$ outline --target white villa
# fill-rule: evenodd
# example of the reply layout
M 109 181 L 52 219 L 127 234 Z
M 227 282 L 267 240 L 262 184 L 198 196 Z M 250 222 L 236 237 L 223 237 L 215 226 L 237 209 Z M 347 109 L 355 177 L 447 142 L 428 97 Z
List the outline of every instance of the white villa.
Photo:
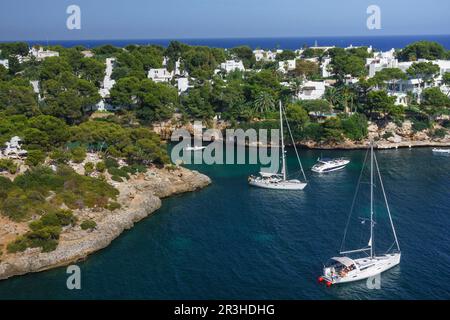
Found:
M 390 68 L 397 68 L 399 67 L 399 63 L 395 56 L 395 49 L 391 49 L 391 50 L 384 52 L 377 52 L 375 53 L 373 58 L 367 58 L 366 61 L 366 66 L 368 67 L 369 71 L 369 78 L 372 78 L 375 74 L 377 72 L 383 70 L 381 69 Z
M 279 68 L 278 66 L 278 71 L 285 73 L 292 71 L 296 69 L 296 63 L 297 59 L 293 59 L 291 60 L 280 61 L 278 62 Z
M 38 95 L 38 100 L 40 101 L 44 100 L 43 99 L 40 93 L 40 89 L 39 82 L 38 80 L 33 80 L 35 81 L 30 81 L 31 86 L 32 85 L 34 93 Z
M 274 52 L 270 50 L 266 51 L 261 49 L 258 49 L 253 51 L 255 58 L 257 62 L 262 61 L 272 62 L 275 61 L 277 54 L 276 50 L 275 52 Z
M 173 72 L 169 72 L 166 68 L 151 68 L 148 73 L 148 78 L 154 81 L 155 82 L 168 82 L 172 79 L 173 75 Z
M 220 64 L 220 69 L 224 70 L 227 73 L 238 70 L 239 71 L 245 71 L 245 68 L 242 61 L 240 59 L 239 61 L 233 60 L 228 60 L 223 63 Z
M 7 59 L 0 59 L 0 65 L 2 65 L 7 69 L 9 69 L 9 60 Z
M 406 106 L 408 103 L 408 92 L 413 94 L 420 103 L 421 95 L 423 90 L 432 87 L 440 87 L 441 91 L 447 94 L 449 90 L 442 82 L 442 78 L 445 73 L 450 72 L 450 60 L 438 60 L 430 61 L 423 59 L 418 59 L 418 61 L 399 62 L 395 54 L 395 49 L 384 52 L 375 52 L 373 58 L 369 58 L 365 61 L 369 71 L 369 78 L 374 77 L 376 73 L 386 68 L 397 68 L 405 72 L 416 62 L 431 62 L 434 64 L 438 65 L 440 70 L 438 75 L 431 82 L 426 82 L 421 79 L 410 78 L 406 80 L 401 80 L 391 85 L 388 89 L 388 95 L 396 97 L 396 104 Z
M 333 76 L 333 74 L 331 70 L 330 71 L 331 67 L 330 64 L 332 60 L 330 57 L 325 57 L 327 58 L 324 58 L 320 66 L 322 75 L 322 77 L 327 78 Z
M 10 141 L 5 143 L 6 147 L 3 151 L 4 152 L 0 152 L 0 156 L 2 155 L 8 158 L 13 159 L 24 157 L 27 155 L 27 151 L 22 149 L 20 144 L 21 140 L 19 136 L 15 136 L 10 139 Z
M 50 57 L 58 57 L 60 52 L 48 50 L 45 50 L 41 47 L 38 48 L 34 47 L 30 49 L 30 55 L 35 57 L 37 61 L 38 60 L 43 60 Z
M 325 90 L 327 85 L 325 82 L 311 81 L 307 81 L 301 86 L 299 91 L 298 98 L 302 100 L 311 100 L 322 99 L 325 93 Z
M 179 95 L 184 92 L 188 90 L 189 86 L 189 79 L 186 77 L 181 77 L 177 79 L 177 83 L 178 93 Z
M 106 61 L 106 65 L 105 74 L 99 93 L 102 98 L 102 99 L 96 106 L 98 111 L 116 110 L 114 109 L 117 109 L 113 106 L 107 103 L 107 101 L 110 95 L 110 90 L 112 89 L 116 82 L 115 80 L 111 79 L 111 74 L 112 76 L 115 60 L 115 58 L 107 58 Z
M 90 58 L 94 57 L 94 53 L 90 50 L 83 50 L 85 51 L 81 51 L 81 53 L 84 57 L 89 58 Z

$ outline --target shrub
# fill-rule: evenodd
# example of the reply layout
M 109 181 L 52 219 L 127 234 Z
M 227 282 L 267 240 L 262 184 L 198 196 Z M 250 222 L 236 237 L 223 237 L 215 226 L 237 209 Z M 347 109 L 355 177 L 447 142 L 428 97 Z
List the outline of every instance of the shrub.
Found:
M 29 166 L 37 166 L 40 164 L 44 163 L 46 156 L 46 155 L 43 151 L 39 150 L 29 150 L 28 153 L 27 157 L 26 162 Z
M 442 128 L 438 128 L 433 131 L 432 136 L 436 138 L 444 138 L 447 134 L 447 130 Z
M 105 162 L 101 161 L 96 164 L 96 169 L 97 171 L 102 173 L 103 172 L 107 169 L 106 168 Z
M 383 139 L 387 140 L 389 138 L 393 137 L 394 135 L 392 132 L 388 131 L 389 132 L 385 132 L 382 137 Z
M 50 158 L 52 159 L 59 164 L 64 164 L 68 163 L 71 157 L 70 153 L 67 152 L 61 149 L 56 149 L 50 154 Z
M 112 178 L 111 179 L 114 181 L 118 182 L 122 182 L 124 181 L 122 177 L 114 175 L 110 177 Z
M 112 168 L 108 168 L 108 172 L 113 176 L 118 176 L 124 178 L 128 180 L 129 179 L 129 175 L 125 170 L 117 168 L 111 167 Z
M 86 157 L 86 150 L 84 147 L 78 146 L 80 147 L 76 147 L 71 150 L 71 158 L 73 162 L 77 163 L 81 163 Z
M 368 125 L 367 118 L 362 114 L 356 113 L 346 119 L 342 120 L 342 125 L 345 135 L 349 138 L 353 140 L 358 140 L 358 141 L 363 139 L 367 136 L 368 132 Z
M 87 175 L 88 176 L 94 172 L 94 164 L 91 162 L 87 162 L 84 166 L 85 171 L 85 175 Z
M 305 137 L 312 140 L 317 142 L 321 140 L 323 136 L 323 129 L 321 125 L 317 123 L 311 123 L 305 127 Z
M 147 167 L 144 165 L 137 164 L 133 164 L 129 166 L 125 166 L 121 168 L 122 170 L 128 172 L 126 173 L 134 174 L 139 173 L 143 173 L 147 172 Z
M 3 171 L 7 171 L 12 174 L 15 174 L 17 171 L 17 166 L 12 159 L 0 159 L 0 172 Z
M 84 220 L 81 224 L 80 226 L 82 230 L 91 230 L 95 229 L 97 225 L 95 221 L 91 220 Z
M 421 121 L 417 120 L 413 122 L 412 126 L 412 130 L 415 132 L 419 132 L 430 128 L 430 123 L 427 121 Z
M 115 211 L 114 210 L 122 208 L 121 207 L 121 205 L 117 202 L 112 202 L 108 205 L 108 209 L 111 211 Z
M 107 157 L 109 158 L 106 158 L 105 163 L 104 161 L 106 168 L 110 169 L 108 168 L 118 168 L 119 166 L 118 161 L 115 159 L 111 157 Z

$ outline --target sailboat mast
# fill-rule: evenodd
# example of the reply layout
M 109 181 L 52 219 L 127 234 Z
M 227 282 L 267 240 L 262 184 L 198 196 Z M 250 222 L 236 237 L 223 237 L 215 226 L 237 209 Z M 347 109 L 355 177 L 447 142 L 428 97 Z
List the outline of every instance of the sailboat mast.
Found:
M 372 140 L 370 144 L 371 152 L 371 163 L 370 168 L 371 172 L 370 185 L 370 244 L 370 257 L 373 258 L 373 211 L 374 213 L 373 206 L 373 198 L 374 176 L 373 172 L 374 162 L 373 147 L 373 143 Z
M 286 180 L 286 168 L 285 151 L 284 140 L 283 125 L 282 108 L 281 99 L 279 102 L 280 124 L 281 136 L 281 144 L 282 162 L 282 170 L 283 180 Z

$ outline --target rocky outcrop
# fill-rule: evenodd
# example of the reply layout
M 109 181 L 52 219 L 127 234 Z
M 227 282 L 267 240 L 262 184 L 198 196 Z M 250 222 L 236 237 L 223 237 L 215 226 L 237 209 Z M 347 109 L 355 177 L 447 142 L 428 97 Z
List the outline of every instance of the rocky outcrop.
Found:
M 446 147 L 450 146 L 450 135 L 447 129 L 447 135 L 440 137 L 433 136 L 433 131 L 443 129 L 442 127 L 437 126 L 432 129 L 426 129 L 418 132 L 414 132 L 411 121 L 404 121 L 400 126 L 392 122 L 387 123 L 385 126 L 381 127 L 374 123 L 370 123 L 368 127 L 368 136 L 366 140 L 360 141 L 354 141 L 347 139 L 338 143 L 324 143 L 312 141 L 307 141 L 301 144 L 307 148 L 316 149 L 366 149 L 369 141 L 373 139 L 375 148 L 382 149 L 402 148 L 421 147 Z
M 125 230 L 132 228 L 135 223 L 141 220 L 160 208 L 162 198 L 181 193 L 194 191 L 210 184 L 211 180 L 206 176 L 195 171 L 191 171 L 184 168 L 178 168 L 173 170 L 152 168 L 148 172 L 133 177 L 124 183 L 111 182 L 120 192 L 118 200 L 122 207 L 113 211 L 105 210 L 98 211 L 90 210 L 78 210 L 74 213 L 80 220 L 91 219 L 97 223 L 96 229 L 89 231 L 83 230 L 78 226 L 67 228 L 61 234 L 58 247 L 53 252 L 43 253 L 39 248 L 29 249 L 22 253 L 12 254 L 2 253 L 0 265 L 0 279 L 5 279 L 14 276 L 48 269 L 69 264 L 86 258 L 90 254 L 107 246 Z

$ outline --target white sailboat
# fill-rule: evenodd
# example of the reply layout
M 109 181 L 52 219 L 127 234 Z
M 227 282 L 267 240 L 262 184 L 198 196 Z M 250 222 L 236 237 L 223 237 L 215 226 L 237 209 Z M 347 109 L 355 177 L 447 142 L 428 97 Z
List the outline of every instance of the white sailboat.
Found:
M 286 119 L 286 122 L 289 133 L 293 143 L 294 148 L 300 167 L 305 183 L 297 179 L 287 179 L 286 161 L 286 157 L 284 141 L 283 124 L 283 113 L 286 118 L 286 117 L 280 100 L 279 105 L 280 122 L 281 140 L 281 165 L 282 163 L 281 173 L 276 173 L 260 172 L 258 176 L 250 176 L 248 179 L 249 184 L 256 187 L 269 189 L 288 190 L 302 190 L 307 186 L 306 178 L 292 134 L 289 124 Z
M 324 266 L 323 275 L 318 278 L 319 282 L 325 282 L 328 287 L 335 284 L 351 282 L 366 279 L 377 275 L 399 264 L 400 263 L 401 253 L 394 225 L 392 219 L 376 157 L 373 151 L 373 142 L 370 146 L 370 220 L 370 237 L 367 245 L 362 248 L 352 250 L 342 251 L 349 223 L 347 225 L 339 257 L 332 257 L 327 265 Z M 376 168 L 378 177 L 383 195 L 384 204 L 385 203 L 394 240 L 394 242 L 388 250 L 383 254 L 376 254 L 374 251 L 374 244 L 375 240 L 374 233 L 374 228 L 375 224 L 374 217 L 374 170 Z M 356 254 L 364 254 L 365 256 L 358 258 L 349 257 Z M 367 158 L 367 153 L 363 167 L 364 168 Z

